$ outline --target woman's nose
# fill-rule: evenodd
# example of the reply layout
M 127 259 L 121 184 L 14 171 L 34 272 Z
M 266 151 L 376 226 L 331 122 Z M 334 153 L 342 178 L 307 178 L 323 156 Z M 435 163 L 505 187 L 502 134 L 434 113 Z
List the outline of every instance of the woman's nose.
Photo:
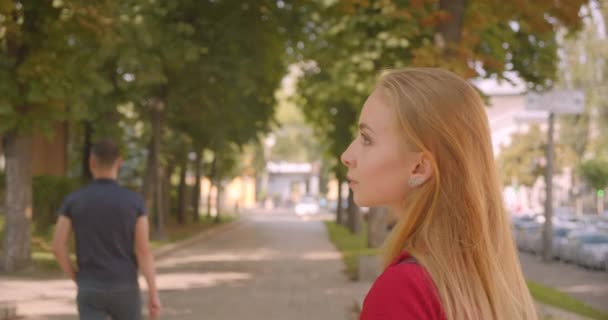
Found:
M 350 168 L 354 165 L 354 163 L 353 159 L 349 157 L 349 152 L 348 154 L 349 149 L 348 149 L 344 151 L 340 158 L 341 162 L 346 166 Z

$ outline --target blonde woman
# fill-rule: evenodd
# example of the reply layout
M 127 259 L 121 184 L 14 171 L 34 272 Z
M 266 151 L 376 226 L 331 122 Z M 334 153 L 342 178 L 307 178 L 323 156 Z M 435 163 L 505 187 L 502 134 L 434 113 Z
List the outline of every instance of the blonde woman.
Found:
M 359 134 L 340 158 L 348 168 L 348 180 L 357 204 L 364 207 L 385 206 L 398 216 L 398 221 L 386 243 L 385 270 L 375 282 L 365 299 L 361 316 L 361 320 L 384 320 L 399 319 L 502 320 L 537 319 L 533 302 L 524 280 L 510 231 L 509 218 L 504 209 L 492 149 L 489 126 L 482 101 L 474 88 L 455 74 L 441 69 L 414 68 L 393 71 L 384 75 L 366 102 L 360 115 Z

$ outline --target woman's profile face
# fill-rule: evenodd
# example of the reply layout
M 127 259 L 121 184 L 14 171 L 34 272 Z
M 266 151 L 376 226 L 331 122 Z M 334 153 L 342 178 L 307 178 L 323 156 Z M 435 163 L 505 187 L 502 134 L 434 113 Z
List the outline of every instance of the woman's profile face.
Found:
M 354 195 L 354 200 L 357 205 L 365 207 L 384 206 L 396 208 L 401 206 L 409 190 L 408 179 L 414 171 L 421 153 L 409 150 L 403 131 L 399 127 L 395 111 L 388 103 L 381 89 L 376 89 L 368 98 L 363 107 L 359 121 L 359 133 L 342 155 L 341 160 L 348 168 L 347 178 Z

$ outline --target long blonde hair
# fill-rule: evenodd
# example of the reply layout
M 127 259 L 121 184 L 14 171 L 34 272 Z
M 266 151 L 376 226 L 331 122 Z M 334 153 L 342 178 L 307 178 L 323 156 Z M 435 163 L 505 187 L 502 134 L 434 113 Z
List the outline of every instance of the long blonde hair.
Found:
M 404 201 L 404 211 L 385 244 L 385 267 L 405 250 L 413 255 L 429 273 L 436 287 L 447 318 L 451 320 L 497 319 L 502 320 L 537 319 L 535 308 L 524 279 L 510 229 L 509 218 L 504 207 L 492 150 L 490 131 L 482 100 L 474 88 L 464 80 L 449 71 L 431 68 L 410 68 L 388 72 L 382 76 L 378 84 L 394 108 L 401 128 L 408 142 L 431 158 L 434 171 L 432 178 L 420 187 L 413 190 Z

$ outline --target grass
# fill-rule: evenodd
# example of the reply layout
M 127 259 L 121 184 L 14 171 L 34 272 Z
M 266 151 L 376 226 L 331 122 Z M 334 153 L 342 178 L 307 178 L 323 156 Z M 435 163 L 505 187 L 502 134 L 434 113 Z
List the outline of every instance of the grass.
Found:
M 333 222 L 326 221 L 325 223 L 331 240 L 336 246 L 341 251 L 346 268 L 346 272 L 349 278 L 353 280 L 357 279 L 358 269 L 358 257 L 363 255 L 368 256 L 378 254 L 378 249 L 367 248 L 367 236 L 365 231 L 358 235 L 354 235 L 346 228 Z
M 32 236 L 32 264 L 27 269 L 12 273 L 10 275 L 34 277 L 53 277 L 61 274 L 62 272 L 53 255 L 51 246 L 52 238 L 52 231 L 44 234 L 37 234 Z M 202 215 L 198 224 L 189 223 L 183 226 L 176 224 L 170 224 L 165 229 L 165 238 L 162 240 L 151 240 L 151 246 L 153 249 L 191 237 L 203 231 L 225 223 L 233 221 L 237 218 L 234 215 L 226 214 L 221 217 L 219 224 L 212 219 Z M 3 256 L 4 224 L 4 216 L 0 213 L 0 256 Z M 75 263 L 75 255 L 72 253 L 72 259 Z M 71 245 L 71 251 L 74 252 L 73 242 Z
M 527 280 L 527 285 L 534 299 L 544 304 L 549 305 L 584 316 L 594 319 L 603 320 L 608 320 L 608 314 L 600 311 L 572 297 L 553 288 L 544 286 L 535 282 Z
M 378 250 L 366 248 L 366 241 L 367 237 L 365 233 L 354 235 L 346 228 L 333 222 L 326 222 L 326 227 L 331 240 L 342 253 L 348 276 L 352 279 L 356 279 L 358 257 L 361 255 L 373 255 L 378 254 Z M 572 297 L 555 289 L 541 285 L 532 281 L 527 281 L 530 292 L 535 300 L 544 304 L 552 306 L 593 319 L 604 320 L 608 320 L 608 314 L 595 309 Z M 544 320 L 552 319 L 545 317 Z

